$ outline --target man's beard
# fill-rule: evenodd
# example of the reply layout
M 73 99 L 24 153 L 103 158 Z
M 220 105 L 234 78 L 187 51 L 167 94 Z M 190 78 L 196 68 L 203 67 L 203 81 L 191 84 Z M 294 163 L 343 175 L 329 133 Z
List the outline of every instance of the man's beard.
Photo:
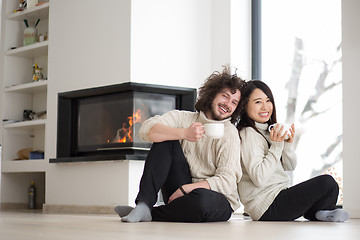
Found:
M 231 116 L 224 116 L 220 114 L 217 114 L 212 108 L 211 110 L 211 115 L 214 120 L 220 121 L 225 119 L 229 117 Z
M 232 116 L 227 114 L 229 113 L 222 114 L 220 113 L 217 113 L 218 108 L 222 107 L 223 108 L 227 110 L 228 112 L 228 107 L 226 105 L 222 104 L 218 104 L 215 109 L 211 108 L 211 114 L 214 120 L 223 120 Z M 227 116 L 224 116 L 225 115 Z

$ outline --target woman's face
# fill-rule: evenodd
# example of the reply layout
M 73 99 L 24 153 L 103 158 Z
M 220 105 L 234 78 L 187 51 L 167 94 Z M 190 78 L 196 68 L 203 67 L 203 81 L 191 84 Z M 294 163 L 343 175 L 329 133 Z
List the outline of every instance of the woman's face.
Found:
M 257 88 L 251 93 L 246 109 L 247 113 L 250 118 L 256 122 L 262 123 L 266 123 L 270 118 L 272 114 L 273 110 L 273 104 L 268 97 L 261 89 Z

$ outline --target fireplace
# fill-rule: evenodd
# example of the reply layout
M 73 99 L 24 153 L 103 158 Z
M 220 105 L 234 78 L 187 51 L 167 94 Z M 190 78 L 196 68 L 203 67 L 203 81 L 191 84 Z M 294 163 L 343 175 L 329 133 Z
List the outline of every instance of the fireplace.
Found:
M 134 83 L 129 82 L 121 84 L 95 88 L 59 93 L 58 98 L 58 118 L 57 141 L 57 157 L 49 161 L 53 163 L 64 162 L 98 161 L 109 160 L 144 160 L 151 146 L 151 143 L 145 142 L 141 139 L 138 133 L 141 125 L 147 118 L 157 115 L 176 109 L 183 110 L 194 111 L 194 104 L 196 97 L 196 89 L 165 86 Z

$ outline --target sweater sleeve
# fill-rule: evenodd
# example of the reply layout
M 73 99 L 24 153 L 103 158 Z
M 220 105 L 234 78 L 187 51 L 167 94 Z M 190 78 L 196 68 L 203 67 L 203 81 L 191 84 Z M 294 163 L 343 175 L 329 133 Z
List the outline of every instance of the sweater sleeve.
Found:
M 226 196 L 232 194 L 237 185 L 241 178 L 242 172 L 240 162 L 240 141 L 239 137 L 238 132 L 235 127 L 231 124 L 228 129 L 224 129 L 227 135 L 222 138 L 216 145 L 216 170 L 214 175 L 206 179 L 210 186 L 211 190 L 219 192 Z
M 285 142 L 284 144 L 284 148 L 282 154 L 282 164 L 285 171 L 294 171 L 296 167 L 297 163 L 297 157 L 292 143 L 289 143 Z
M 283 147 L 284 142 L 272 142 L 271 146 L 269 149 L 267 142 L 263 136 L 258 133 L 251 127 L 247 127 L 241 131 L 242 151 L 241 156 L 241 160 L 245 169 L 249 176 L 251 180 L 257 187 L 261 187 L 267 184 L 268 181 L 276 170 L 278 165 L 279 165 Z
M 141 138 L 145 141 L 150 142 L 148 135 L 149 132 L 154 125 L 159 123 L 170 127 L 174 127 L 178 128 L 183 127 L 187 127 L 189 126 L 185 126 L 189 121 L 189 119 L 191 119 L 192 112 L 174 110 L 161 115 L 157 115 L 148 119 L 143 122 L 139 130 L 139 134 Z

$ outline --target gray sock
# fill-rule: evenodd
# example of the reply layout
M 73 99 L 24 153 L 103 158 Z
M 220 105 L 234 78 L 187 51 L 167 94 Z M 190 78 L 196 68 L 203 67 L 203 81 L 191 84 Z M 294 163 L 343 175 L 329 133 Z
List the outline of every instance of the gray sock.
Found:
M 121 218 L 129 214 L 134 208 L 130 206 L 116 206 L 114 209 L 114 210 L 119 216 Z
M 142 202 L 138 202 L 138 203 L 136 206 L 128 215 L 121 218 L 121 221 L 126 222 L 134 223 L 137 222 L 150 222 L 152 219 L 151 213 L 150 209 L 146 203 Z
M 350 217 L 349 213 L 342 209 L 337 209 L 333 210 L 321 210 L 316 212 L 315 216 L 318 220 L 322 221 L 331 222 L 344 222 L 350 218 Z

